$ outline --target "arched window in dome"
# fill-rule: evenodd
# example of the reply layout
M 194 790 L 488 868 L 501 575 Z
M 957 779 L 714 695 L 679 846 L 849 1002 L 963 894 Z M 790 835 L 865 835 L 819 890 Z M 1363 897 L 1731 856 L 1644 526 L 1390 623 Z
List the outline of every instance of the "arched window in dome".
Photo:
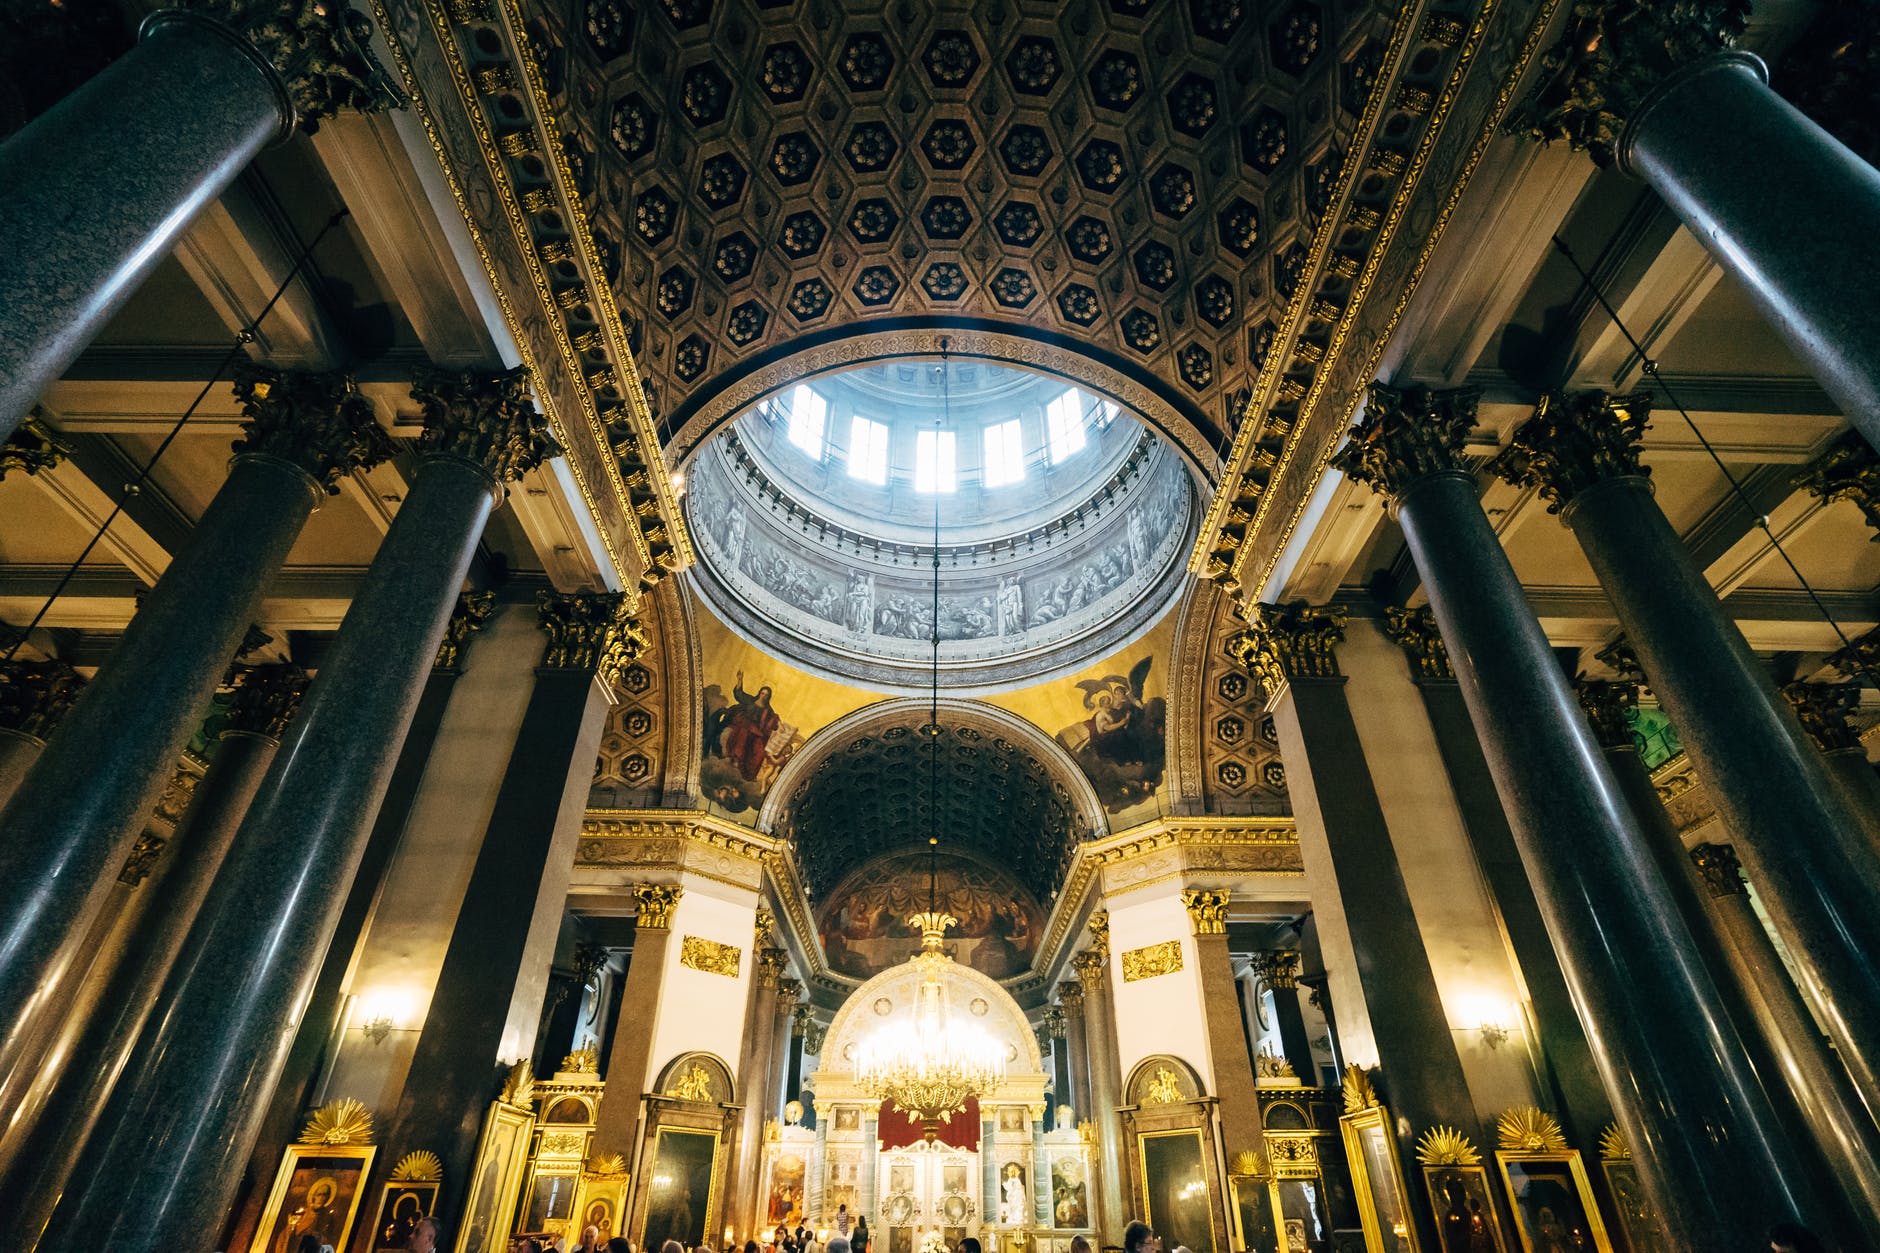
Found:
M 850 476 L 877 485 L 886 485 L 888 470 L 888 428 L 885 424 L 856 414 L 852 420 L 848 452 L 848 472 Z
M 984 444 L 982 470 L 982 484 L 988 488 L 1000 487 L 1020 482 L 1025 478 L 1025 464 L 1021 424 L 1017 418 L 984 427 Z
M 1083 419 L 1083 397 L 1077 389 L 1068 389 L 1052 399 L 1046 407 L 1047 435 L 1051 464 L 1058 465 L 1084 448 L 1086 440 Z
M 921 494 L 951 493 L 955 490 L 957 478 L 957 444 L 955 431 L 917 431 L 915 454 L 915 490 Z
M 791 394 L 788 424 L 788 437 L 791 443 L 813 458 L 820 460 L 825 452 L 827 405 L 823 397 L 806 384 L 798 384 Z

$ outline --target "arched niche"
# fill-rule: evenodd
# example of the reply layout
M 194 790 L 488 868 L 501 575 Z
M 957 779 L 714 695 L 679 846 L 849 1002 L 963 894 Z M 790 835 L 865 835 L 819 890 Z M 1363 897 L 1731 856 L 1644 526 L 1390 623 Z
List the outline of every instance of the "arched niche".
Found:
M 1231 1197 L 1215 1112 L 1216 1098 L 1208 1095 L 1194 1066 L 1173 1054 L 1155 1054 L 1141 1060 L 1126 1077 L 1123 1114 L 1128 1207 L 1151 1224 L 1170 1247 L 1183 1243 L 1196 1253 L 1228 1253 L 1233 1221 L 1229 1208 Z
M 632 1179 L 627 1234 L 640 1248 L 659 1247 L 665 1239 L 678 1239 L 689 1248 L 701 1243 L 715 1246 L 726 1216 L 727 1175 L 735 1154 L 735 1136 L 741 1112 L 728 1065 L 712 1053 L 696 1051 L 680 1054 L 662 1067 L 651 1090 L 644 1094 L 645 1116 Z

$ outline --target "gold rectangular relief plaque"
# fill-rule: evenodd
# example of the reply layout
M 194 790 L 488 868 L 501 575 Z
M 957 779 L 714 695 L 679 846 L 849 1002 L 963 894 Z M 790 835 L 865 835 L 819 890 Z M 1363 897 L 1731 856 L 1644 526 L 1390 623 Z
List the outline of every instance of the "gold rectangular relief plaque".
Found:
M 680 961 L 683 966 L 704 972 L 737 978 L 740 970 L 741 949 L 735 946 L 691 935 L 683 937 Z
M 1127 951 L 1122 954 L 1122 969 L 1124 982 L 1131 982 L 1181 970 L 1183 966 L 1180 940 L 1172 940 Z

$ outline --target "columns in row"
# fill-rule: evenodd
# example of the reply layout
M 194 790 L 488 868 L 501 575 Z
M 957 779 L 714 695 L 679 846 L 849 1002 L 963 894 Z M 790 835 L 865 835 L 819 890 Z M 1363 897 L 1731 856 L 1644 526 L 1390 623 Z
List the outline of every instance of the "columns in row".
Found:
M 1389 497 L 1427 591 L 1433 612 L 1617 1121 L 1636 1153 L 1641 1176 L 1675 1243 L 1687 1247 L 1721 1246 L 1777 1220 L 1822 1214 L 1806 1158 L 1773 1108 L 1705 963 L 1701 942 L 1687 927 L 1647 837 L 1639 830 L 1480 506 L 1473 478 L 1459 463 L 1458 449 L 1474 418 L 1475 392 L 1374 387 L 1337 468 Z
M 344 3 L 309 5 L 277 0 L 220 0 L 212 4 L 159 11 L 145 20 L 136 47 L 0 146 L 1 236 L 12 243 L 0 259 L 0 306 L 9 312 L 0 327 L 0 439 L 11 431 L 172 248 L 197 213 L 214 201 L 263 148 L 342 110 L 378 111 L 400 103 L 400 95 L 366 48 L 371 24 Z
M 1658 5 L 1603 0 L 1576 8 L 1539 89 L 1510 119 L 1509 128 L 1545 142 L 1563 140 L 1647 183 L 1747 292 L 1869 443 L 1880 447 L 1880 311 L 1847 276 L 1880 265 L 1880 172 L 1768 88 L 1768 70 L 1757 57 L 1728 48 L 1743 31 L 1748 9 L 1733 5 Z
M 510 482 L 559 450 L 527 395 L 526 373 L 519 370 L 500 375 L 432 374 L 413 386 L 425 418 L 413 482 L 279 751 L 249 808 L 160 995 L 166 1013 L 152 1022 L 109 1100 L 82 1172 L 64 1196 L 46 1234 L 54 1247 L 93 1239 L 153 1250 L 196 1239 L 220 1223 L 281 1069 L 359 861 L 486 519 Z M 11 822 L 40 773 L 37 769 L 0 821 Z M 194 637 L 180 620 L 159 642 Z M 66 727 L 40 764 L 42 770 L 72 728 Z M 82 790 L 87 796 L 107 790 L 94 778 Z M 126 648 L 151 605 L 126 634 Z M 203 596 L 221 591 L 212 579 Z
M 1089 1059 L 1089 1115 L 1096 1128 L 1098 1148 L 1105 1162 L 1119 1163 L 1125 1160 L 1120 1107 L 1122 1078 L 1113 993 L 1109 978 L 1114 965 L 1110 950 L 1108 914 L 1099 910 L 1089 921 L 1092 944 L 1070 962 L 1083 991 L 1085 1041 Z M 1120 1244 L 1123 1230 L 1130 1217 L 1125 1211 L 1119 1171 L 1107 1168 L 1099 1173 L 1094 1220 L 1103 1245 Z
M 368 403 L 348 376 L 286 373 L 256 368 L 243 371 L 235 385 L 245 423 L 227 479 L 160 580 L 150 591 L 113 653 L 85 688 L 0 815 L 0 1073 L 6 1072 L 45 1005 L 58 1002 L 78 945 L 109 889 L 108 869 L 122 862 L 171 775 L 171 769 L 259 609 L 262 596 L 322 495 L 336 493 L 341 475 L 381 462 L 393 450 Z

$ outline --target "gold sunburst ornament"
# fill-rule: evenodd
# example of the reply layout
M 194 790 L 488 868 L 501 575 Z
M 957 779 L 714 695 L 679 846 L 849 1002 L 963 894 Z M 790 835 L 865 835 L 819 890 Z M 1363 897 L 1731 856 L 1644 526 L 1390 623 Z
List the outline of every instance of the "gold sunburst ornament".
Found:
M 434 1153 L 427 1150 L 417 1150 L 403 1156 L 394 1167 L 391 1176 L 393 1182 L 425 1182 L 442 1180 L 442 1160 Z
M 304 1144 L 340 1145 L 369 1143 L 372 1135 L 372 1119 L 369 1111 L 363 1103 L 353 1098 L 342 1098 L 319 1108 L 313 1114 L 300 1134 L 299 1141 Z
M 1242 1150 L 1233 1155 L 1229 1167 L 1229 1175 L 1242 1178 L 1261 1179 L 1269 1177 L 1269 1168 L 1259 1154 L 1252 1150 Z
M 1456 1128 L 1440 1125 L 1427 1129 L 1416 1145 L 1416 1155 L 1420 1164 L 1427 1166 L 1480 1165 L 1480 1155 L 1468 1137 Z
M 1548 1152 L 1565 1151 L 1568 1147 L 1561 1125 L 1554 1116 L 1534 1106 L 1513 1107 L 1503 1113 L 1496 1124 L 1500 1148 L 1507 1151 L 1522 1152 Z
M 1608 1160 L 1628 1160 L 1633 1156 L 1627 1140 L 1616 1124 L 1609 1124 L 1600 1136 L 1599 1149 L 1602 1158 Z
M 1344 1112 L 1348 1114 L 1375 1107 L 1380 1103 L 1370 1078 L 1363 1068 L 1354 1063 L 1346 1067 L 1343 1080 Z
M 533 1090 L 535 1081 L 531 1065 L 527 1060 L 517 1062 L 511 1069 L 498 1099 L 501 1104 L 526 1110 L 533 1109 Z
M 627 1162 L 623 1155 L 616 1153 L 592 1155 L 587 1161 L 585 1167 L 588 1174 L 599 1176 L 619 1176 L 627 1173 Z

